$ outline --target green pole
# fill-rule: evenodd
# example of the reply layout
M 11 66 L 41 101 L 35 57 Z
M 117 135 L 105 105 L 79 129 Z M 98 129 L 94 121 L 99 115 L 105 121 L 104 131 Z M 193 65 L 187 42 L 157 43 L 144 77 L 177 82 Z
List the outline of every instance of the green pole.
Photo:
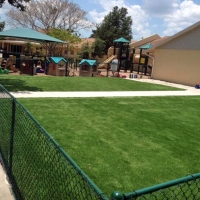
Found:
M 12 114 L 11 125 L 10 140 L 10 150 L 9 165 L 9 173 L 12 178 L 12 162 L 13 158 L 12 160 L 13 154 L 13 146 L 14 134 L 15 118 L 15 114 L 16 106 L 15 101 L 16 100 L 12 99 Z

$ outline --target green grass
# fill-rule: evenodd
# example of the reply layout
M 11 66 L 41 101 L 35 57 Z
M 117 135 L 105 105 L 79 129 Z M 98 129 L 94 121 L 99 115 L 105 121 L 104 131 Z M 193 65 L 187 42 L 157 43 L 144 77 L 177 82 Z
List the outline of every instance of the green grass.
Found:
M 81 199 L 98 199 L 96 194 L 87 183 L 83 181 L 83 177 L 78 174 L 76 170 L 71 167 L 69 160 L 65 159 L 62 153 L 58 149 L 50 140 L 51 136 L 48 137 L 43 131 L 24 110 L 19 104 L 15 103 L 15 123 L 13 139 L 14 141 L 13 148 L 10 148 L 10 140 L 12 112 L 12 101 L 8 98 L 0 98 L 0 125 L 1 123 L 0 132 L 0 146 L 1 154 L 6 169 L 9 170 L 10 166 L 10 150 L 13 149 L 12 158 L 12 171 L 13 177 L 9 172 L 8 174 L 15 193 L 16 199 L 26 199 L 31 200 L 40 199 L 44 200 L 57 199 L 66 199 L 66 193 L 68 199 L 73 199 L 78 196 Z M 19 190 L 23 197 L 17 192 Z M 91 198 L 87 198 L 89 193 Z M 15 187 L 17 182 L 18 188 Z
M 156 84 L 152 84 L 133 81 L 127 80 L 120 78 L 95 77 L 65 77 L 45 76 L 47 77 L 41 76 L 28 76 L 20 75 L 22 76 L 8 75 L 0 75 L 0 83 L 9 91 L 155 91 L 178 90 L 183 90 L 181 89 L 167 86 Z
M 200 151 L 199 145 L 200 131 L 199 121 L 200 117 L 199 107 L 200 101 L 199 97 L 138 97 L 134 98 L 72 98 L 68 99 L 60 98 L 48 99 L 44 98 L 40 99 L 18 99 L 66 151 L 75 161 L 108 197 L 114 190 L 118 190 L 122 192 L 127 192 L 185 176 L 189 174 L 200 172 L 200 163 L 199 159 Z

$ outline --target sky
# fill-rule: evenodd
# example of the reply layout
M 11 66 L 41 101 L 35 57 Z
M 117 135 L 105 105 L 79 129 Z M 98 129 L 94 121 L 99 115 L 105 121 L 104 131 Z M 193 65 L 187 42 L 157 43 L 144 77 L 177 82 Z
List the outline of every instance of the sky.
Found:
M 70 0 L 79 5 L 83 10 L 87 12 L 87 18 L 94 23 L 97 24 L 101 23 L 104 18 L 108 13 L 112 11 L 113 7 L 115 6 L 127 8 L 128 16 L 131 16 L 133 21 L 132 32 L 133 40 L 139 40 L 146 37 L 156 34 L 162 37 L 165 36 L 169 36 L 173 35 L 178 32 L 199 21 L 200 21 L 200 0 Z M 90 36 L 92 32 L 91 30 L 85 30 L 80 32 L 82 37 L 86 38 Z M 6 5 L 2 8 L 0 8 L 1 21 L 5 19 L 4 14 L 8 6 Z

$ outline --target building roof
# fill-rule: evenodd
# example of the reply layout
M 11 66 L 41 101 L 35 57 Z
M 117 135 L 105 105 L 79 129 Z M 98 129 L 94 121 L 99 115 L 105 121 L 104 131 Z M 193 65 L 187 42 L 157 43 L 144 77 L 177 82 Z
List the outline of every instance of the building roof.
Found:
M 147 44 L 146 44 L 140 47 L 140 49 L 148 49 L 152 47 L 153 46 L 149 43 Z
M 114 42 L 123 43 L 128 43 L 130 42 L 126 39 L 122 37 L 119 38 L 115 40 L 114 41 Z
M 188 32 L 191 31 L 200 26 L 200 21 L 196 23 L 181 31 L 177 33 L 170 37 L 169 37 L 162 41 L 157 44 L 153 45 L 152 48 L 148 49 L 147 52 L 150 52 L 156 48 L 161 46 L 175 39 Z
M 65 61 L 63 62 L 67 63 L 67 59 L 66 61 L 63 57 L 50 57 L 51 60 L 53 60 L 53 62 L 57 64 L 61 61 Z
M 151 42 L 151 44 L 152 46 L 160 43 L 169 38 L 171 36 L 165 36 L 159 39 L 157 39 Z
M 130 44 L 130 48 L 135 48 L 136 49 L 143 45 L 150 43 L 151 43 L 156 40 L 161 39 L 161 37 L 159 35 L 155 34 L 153 35 L 148 37 L 135 42 L 131 42 Z
M 16 29 L 11 29 L 0 32 L 0 36 L 4 37 L 15 38 L 19 38 L 31 40 L 37 41 L 50 42 L 65 43 L 67 43 L 63 41 L 58 39 L 45 34 L 39 32 L 28 28 L 14 28 Z
M 79 64 L 79 65 L 88 64 L 91 66 L 92 66 L 97 64 L 97 61 L 95 60 L 86 59 L 82 59 L 80 63 Z

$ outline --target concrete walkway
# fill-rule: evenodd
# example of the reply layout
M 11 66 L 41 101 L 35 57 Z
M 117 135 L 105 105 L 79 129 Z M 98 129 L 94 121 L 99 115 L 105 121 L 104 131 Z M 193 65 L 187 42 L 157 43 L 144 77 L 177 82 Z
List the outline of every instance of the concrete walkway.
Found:
M 193 87 L 177 84 L 170 83 L 162 81 L 150 79 L 128 79 L 132 81 L 137 81 L 146 82 L 154 84 L 159 84 L 185 89 L 185 91 L 118 91 L 94 92 L 42 92 L 31 92 L 27 91 L 19 92 L 11 92 L 12 95 L 17 98 L 31 98 L 52 97 L 83 97 L 123 97 L 144 96 L 195 96 L 200 95 L 200 90 L 196 89 Z M 7 181 L 5 173 L 0 163 L 0 200 L 14 200 L 10 187 Z
M 14 199 L 11 189 L 9 182 L 8 184 L 6 173 L 5 173 L 3 168 L 0 162 L 0 200 L 14 200 Z
M 121 91 L 115 92 L 111 91 L 99 92 L 11 92 L 12 95 L 16 98 L 50 98 L 54 97 L 55 98 L 59 98 L 64 97 L 62 98 L 79 97 L 124 97 L 149 96 L 198 96 L 200 95 L 200 91 L 194 90 L 187 90 L 185 91 Z

